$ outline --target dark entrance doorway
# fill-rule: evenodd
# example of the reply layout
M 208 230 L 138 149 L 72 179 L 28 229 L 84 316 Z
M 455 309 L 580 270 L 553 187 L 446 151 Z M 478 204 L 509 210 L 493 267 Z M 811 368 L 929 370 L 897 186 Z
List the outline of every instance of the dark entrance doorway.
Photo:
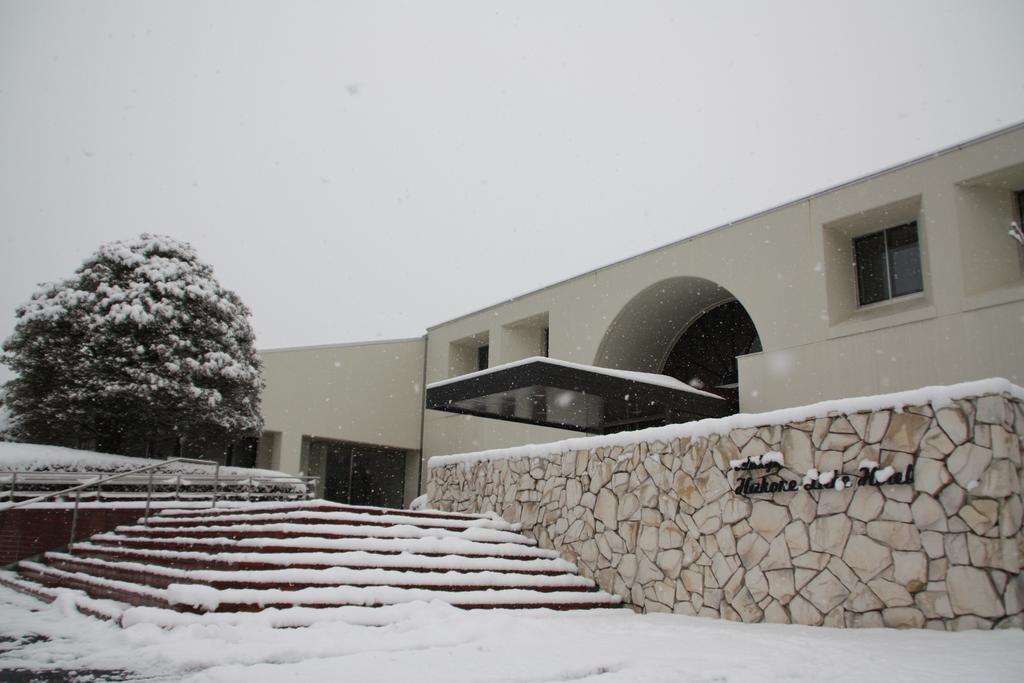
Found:
M 694 387 L 720 395 L 730 401 L 730 413 L 739 412 L 738 371 L 737 356 L 762 351 L 760 339 L 753 322 L 742 305 L 735 300 L 714 307 L 695 320 L 683 333 L 667 356 L 662 373 L 676 378 Z
M 319 472 L 323 479 L 323 497 L 328 500 L 350 504 L 389 507 L 401 507 L 403 503 L 405 474 L 405 452 L 397 449 L 341 442 L 314 440 L 310 445 L 310 455 L 309 472 L 315 473 Z

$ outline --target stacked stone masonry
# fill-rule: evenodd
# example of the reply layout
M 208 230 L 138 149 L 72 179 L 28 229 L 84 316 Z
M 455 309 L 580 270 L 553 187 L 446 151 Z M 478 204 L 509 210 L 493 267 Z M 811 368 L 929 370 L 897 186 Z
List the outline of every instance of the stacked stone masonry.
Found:
M 519 521 L 541 546 L 558 550 L 605 590 L 621 595 L 636 611 L 686 614 L 745 621 L 852 627 L 930 628 L 948 630 L 1024 627 L 1024 579 L 1021 575 L 1024 403 L 1004 395 L 986 395 L 934 409 L 929 405 L 854 414 L 837 414 L 796 423 L 735 430 L 724 434 L 555 453 L 542 457 L 479 460 L 431 467 L 428 491 L 432 507 L 459 512 L 496 512 L 510 521 Z M 855 480 L 865 459 L 904 473 L 912 466 L 912 484 L 804 489 L 806 471 L 838 471 Z M 786 466 L 766 479 L 795 483 L 796 491 L 741 495 L 734 491 L 747 474 L 733 462 L 773 451 L 782 452 Z

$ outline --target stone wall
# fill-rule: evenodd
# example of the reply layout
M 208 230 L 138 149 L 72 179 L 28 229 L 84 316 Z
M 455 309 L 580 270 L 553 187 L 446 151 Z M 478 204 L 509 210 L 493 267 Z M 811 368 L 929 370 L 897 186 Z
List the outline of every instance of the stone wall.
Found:
M 495 512 L 522 525 L 542 546 L 559 550 L 604 589 L 622 595 L 634 609 L 743 620 L 848 627 L 924 627 L 949 630 L 1024 626 L 1024 580 L 1021 576 L 1024 403 L 1007 393 L 903 408 L 848 414 L 835 412 L 804 421 L 686 436 L 686 424 L 642 432 L 629 443 L 626 434 L 575 441 L 570 451 L 555 443 L 543 456 L 491 453 L 481 458 L 431 465 L 428 487 L 431 506 L 448 511 Z M 758 457 L 781 451 L 784 468 L 756 466 Z

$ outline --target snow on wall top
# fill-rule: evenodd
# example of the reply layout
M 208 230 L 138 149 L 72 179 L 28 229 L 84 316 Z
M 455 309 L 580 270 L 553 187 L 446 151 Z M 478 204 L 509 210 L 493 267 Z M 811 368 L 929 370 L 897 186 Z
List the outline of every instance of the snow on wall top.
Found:
M 721 396 L 695 388 L 675 378 L 666 375 L 599 367 L 540 356 L 533 356 L 527 358 L 487 368 L 486 369 L 427 384 L 428 389 L 434 388 L 512 368 L 538 362 L 639 382 L 656 385 L 676 390 L 704 396 L 718 400 L 723 400 Z
M 37 471 L 74 471 L 123 472 L 162 462 L 161 460 L 106 454 L 55 446 L 4 442 L 0 442 L 0 471 L 32 472 Z M 210 474 L 215 463 L 211 461 L 210 466 L 201 464 L 180 462 L 168 464 L 165 470 L 177 473 Z M 232 474 L 256 476 L 287 476 L 283 472 L 236 467 L 221 467 L 222 474 Z
M 1002 378 L 992 378 L 944 386 L 931 386 L 913 390 L 879 395 L 838 399 L 762 413 L 743 414 L 605 435 L 570 438 L 555 442 L 432 457 L 428 461 L 428 467 L 440 467 L 448 465 L 481 461 L 520 458 L 552 458 L 564 452 L 615 446 L 626 446 L 642 441 L 668 441 L 680 438 L 695 438 L 727 433 L 737 429 L 779 425 L 827 416 L 831 413 L 851 414 L 861 412 L 891 409 L 901 412 L 907 406 L 930 404 L 934 408 L 946 407 L 958 399 L 996 394 L 1002 394 L 1024 401 L 1024 389 Z

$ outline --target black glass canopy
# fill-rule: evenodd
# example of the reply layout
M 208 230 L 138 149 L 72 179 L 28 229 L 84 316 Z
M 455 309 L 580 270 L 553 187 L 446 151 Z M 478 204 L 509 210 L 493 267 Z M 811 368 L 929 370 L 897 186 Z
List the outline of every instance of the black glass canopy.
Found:
M 677 423 L 731 414 L 729 402 L 716 395 L 694 389 L 671 377 L 601 368 L 540 357 L 535 357 L 427 385 L 426 408 L 436 410 L 599 434 Z

